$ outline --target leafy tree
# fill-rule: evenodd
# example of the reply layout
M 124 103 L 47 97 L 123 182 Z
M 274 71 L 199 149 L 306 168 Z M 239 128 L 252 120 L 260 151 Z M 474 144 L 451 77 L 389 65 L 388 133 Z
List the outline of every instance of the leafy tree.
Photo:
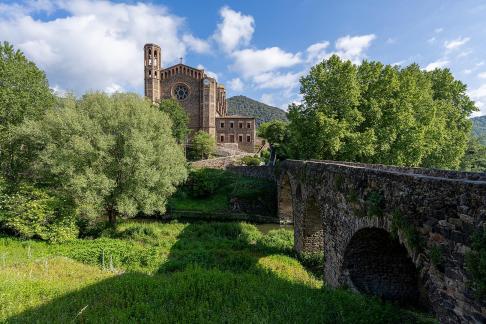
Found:
M 34 63 L 30 61 L 18 50 L 14 50 L 13 46 L 5 42 L 0 44 L 0 166 L 2 174 L 10 181 L 17 181 L 19 171 L 24 167 L 26 158 L 22 149 L 22 143 L 15 142 L 13 139 L 16 127 L 22 123 L 27 118 L 34 119 L 39 118 L 48 109 L 54 104 L 54 97 L 49 87 L 47 79 L 44 73 L 36 67 Z
M 47 113 L 44 118 L 37 122 L 28 122 L 24 124 L 23 133 L 30 137 L 30 143 L 41 148 L 39 153 L 32 166 L 33 172 L 42 181 L 71 199 L 75 204 L 77 214 L 86 220 L 93 220 L 102 215 L 106 215 L 112 224 L 116 221 L 117 216 L 131 217 L 140 212 L 147 213 L 164 212 L 167 199 L 175 190 L 177 185 L 185 179 L 187 174 L 182 148 L 176 144 L 170 129 L 171 122 L 167 115 L 152 107 L 150 103 L 133 94 L 115 94 L 111 96 L 100 93 L 85 94 L 80 100 L 69 98 L 60 101 L 59 106 Z
M 205 158 L 209 158 L 210 155 L 214 153 L 216 147 L 216 143 L 215 138 L 206 132 L 201 130 L 196 132 L 193 137 L 191 143 L 192 154 L 193 154 L 195 158 L 199 158 L 203 159 Z
M 188 125 L 189 119 L 187 114 L 183 107 L 179 103 L 179 102 L 173 99 L 166 99 L 161 101 L 159 105 L 159 109 L 163 112 L 168 114 L 172 121 L 172 133 L 175 138 L 179 144 L 185 143 L 186 138 L 189 132 Z
M 486 172 L 486 146 L 481 144 L 477 138 L 471 136 L 470 141 L 469 139 L 468 147 L 464 156 L 463 160 L 461 164 L 461 169 L 465 171 L 482 172 Z
M 466 95 L 466 86 L 459 81 L 455 80 L 448 69 L 437 69 L 431 72 L 424 72 L 418 65 L 414 64 L 402 69 L 377 62 L 364 61 L 361 65 L 357 66 L 334 55 L 313 67 L 308 75 L 301 79 L 301 92 L 304 98 L 302 105 L 290 105 L 289 112 L 291 143 L 291 153 L 293 157 L 352 161 L 409 166 L 416 166 L 450 168 L 458 168 L 467 145 L 471 124 L 467 117 L 476 109 L 473 103 Z
M 45 189 L 36 188 L 30 185 L 21 184 L 15 192 L 9 192 L 5 191 L 0 194 L 0 226 L 6 231 L 25 238 L 38 238 L 53 242 L 60 242 L 77 238 L 78 233 L 78 229 L 76 225 L 76 221 L 71 202 L 49 192 Z
M 257 131 L 258 136 L 263 138 L 267 140 L 269 144 L 270 148 L 270 154 L 269 163 L 274 165 L 277 155 L 282 157 L 286 155 L 285 144 L 289 141 L 288 123 L 280 120 L 273 121 L 261 124 Z

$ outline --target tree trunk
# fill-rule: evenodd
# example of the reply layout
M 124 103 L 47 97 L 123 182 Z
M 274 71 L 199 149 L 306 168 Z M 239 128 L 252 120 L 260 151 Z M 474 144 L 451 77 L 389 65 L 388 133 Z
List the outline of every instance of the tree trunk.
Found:
M 116 210 L 115 212 L 114 208 L 110 207 L 108 210 L 108 218 L 110 225 L 114 226 L 116 223 Z

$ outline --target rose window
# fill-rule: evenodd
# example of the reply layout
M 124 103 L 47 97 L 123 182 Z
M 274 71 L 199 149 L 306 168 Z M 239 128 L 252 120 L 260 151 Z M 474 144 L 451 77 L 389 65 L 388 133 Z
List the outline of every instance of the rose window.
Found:
M 187 98 L 189 94 L 189 90 L 187 86 L 182 84 L 180 84 L 175 87 L 174 92 L 175 97 L 179 100 L 183 100 Z

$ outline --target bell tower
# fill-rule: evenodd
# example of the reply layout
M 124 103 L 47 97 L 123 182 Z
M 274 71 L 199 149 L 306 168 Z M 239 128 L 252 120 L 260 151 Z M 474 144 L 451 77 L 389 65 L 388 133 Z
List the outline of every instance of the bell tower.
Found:
M 160 81 L 161 77 L 160 73 L 161 59 L 161 50 L 159 45 L 153 44 L 145 44 L 144 49 L 144 90 L 145 96 L 153 102 L 160 102 Z

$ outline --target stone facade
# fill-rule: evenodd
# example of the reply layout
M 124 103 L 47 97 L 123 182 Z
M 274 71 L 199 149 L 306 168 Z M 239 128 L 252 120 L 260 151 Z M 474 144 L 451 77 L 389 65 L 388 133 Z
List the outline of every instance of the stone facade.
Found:
M 254 152 L 255 148 L 256 129 L 255 118 L 240 116 L 227 116 L 216 118 L 216 136 L 218 144 L 231 143 L 237 143 L 239 148 L 247 152 Z
M 232 134 L 236 137 L 235 141 L 241 151 L 254 152 L 255 146 L 255 118 L 232 116 L 227 116 L 226 92 L 225 87 L 206 74 L 203 69 L 194 68 L 181 63 L 167 68 L 161 68 L 162 59 L 161 48 L 155 44 L 145 44 L 144 49 L 144 74 L 145 96 L 155 103 L 163 99 L 173 98 L 179 101 L 186 111 L 189 117 L 189 127 L 192 132 L 202 130 L 216 137 L 218 143 L 221 137 L 216 135 L 216 125 L 225 120 L 234 119 L 237 123 L 244 120 L 246 126 L 247 121 L 252 125 L 251 129 L 245 129 L 240 132 L 233 132 L 229 129 L 217 130 L 221 134 L 227 134 L 227 139 Z M 243 135 L 242 141 L 238 141 L 240 134 Z
M 472 233 L 486 224 L 486 174 L 411 168 L 397 168 L 388 166 L 326 161 L 299 161 L 287 160 L 281 164 L 277 176 L 279 215 L 282 222 L 294 222 L 295 248 L 298 253 L 311 252 L 323 252 L 325 257 L 324 276 L 327 284 L 335 287 L 346 286 L 361 292 L 379 296 L 384 299 L 431 309 L 442 323 L 486 323 L 486 301 L 477 299 L 469 288 L 468 282 L 471 278 L 465 267 L 465 254 L 470 250 Z

